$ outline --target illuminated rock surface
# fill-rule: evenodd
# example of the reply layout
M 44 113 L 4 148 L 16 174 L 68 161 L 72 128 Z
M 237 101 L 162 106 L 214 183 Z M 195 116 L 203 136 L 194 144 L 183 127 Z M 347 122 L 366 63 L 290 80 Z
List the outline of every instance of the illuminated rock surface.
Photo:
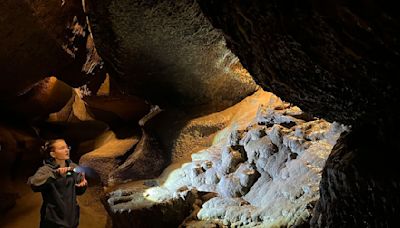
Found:
M 324 169 L 321 181 L 321 198 L 316 207 L 311 227 L 379 227 L 398 226 L 400 195 L 399 197 L 400 176 L 393 173 L 398 173 L 396 156 L 400 151 L 398 141 L 399 135 L 399 119 L 400 91 L 396 77 L 400 72 L 400 47 L 399 42 L 400 32 L 400 22 L 394 1 L 313 1 L 297 2 L 284 0 L 280 1 L 261 0 L 247 1 L 230 0 L 224 1 L 198 0 L 203 12 L 215 27 L 223 31 L 229 47 L 239 58 L 246 69 L 264 89 L 268 89 L 284 100 L 293 103 L 306 112 L 331 122 L 335 121 L 352 126 L 352 131 L 341 138 L 333 149 Z
M 108 188 L 109 198 L 120 197 L 131 195 L 138 207 L 123 201 L 114 200 L 108 207 L 111 216 L 117 218 L 114 208 L 126 208 L 124 216 L 114 219 L 115 226 L 138 223 L 133 208 L 140 211 L 140 201 L 152 199 L 155 207 L 167 216 L 160 221 L 173 225 L 182 223 L 192 226 L 215 226 L 223 224 L 296 224 L 308 220 L 312 210 L 311 227 L 398 227 L 400 179 L 396 157 L 399 152 L 399 89 L 396 76 L 400 73 L 399 17 L 395 3 L 385 1 L 307 1 L 303 2 L 259 0 L 247 1 L 230 0 L 140 1 L 91 0 L 51 1 L 47 0 L 23 1 L 4 0 L 0 2 L 0 66 L 3 75 L 0 79 L 0 155 L 3 185 L 0 195 L 0 204 L 9 209 L 16 199 L 17 204 L 8 213 L 11 217 L 5 226 L 28 227 L 36 220 L 40 199 L 28 193 L 23 174 L 40 164 L 37 146 L 42 138 L 67 137 L 74 148 L 72 156 L 77 160 L 89 151 L 87 158 L 99 159 L 100 166 L 86 158 L 87 165 L 96 168 L 103 184 L 112 171 L 116 186 Z M 351 131 L 342 134 L 333 148 L 320 177 L 316 175 L 323 166 L 323 152 L 337 140 L 331 134 L 338 125 L 316 120 L 292 107 L 289 114 L 287 107 L 260 111 L 258 121 L 252 123 L 257 109 L 230 108 L 220 113 L 214 112 L 231 106 L 257 89 L 251 77 L 263 88 L 272 91 L 284 100 L 292 103 L 311 115 L 351 126 Z M 137 122 L 156 103 L 166 110 L 144 125 L 146 136 L 142 141 L 148 153 L 139 153 L 145 158 L 153 148 L 168 154 L 166 160 L 156 161 L 154 165 L 171 163 L 158 179 L 121 184 L 126 181 L 161 172 L 162 167 L 156 167 L 157 172 L 146 172 L 151 166 L 138 170 L 148 159 L 138 159 L 131 152 L 139 139 L 133 136 L 139 129 Z M 92 211 L 98 206 L 101 187 L 94 186 L 88 190 L 98 189 L 88 199 L 98 204 L 84 203 L 83 214 L 95 216 L 106 227 L 104 212 Z M 305 176 L 312 181 L 321 177 L 319 201 L 313 184 L 309 190 L 301 179 Z M 270 210 L 270 201 L 258 197 L 259 191 L 277 200 L 274 206 L 291 209 Z M 83 219 L 81 227 L 93 227 L 92 221 Z M 220 215 L 219 221 L 197 220 L 197 214 L 206 220 Z M 129 142 L 120 147 L 107 145 L 120 142 L 125 139 Z M 154 216 L 149 216 L 147 221 L 160 227 Z M 311 156 L 317 148 L 322 148 L 320 156 Z M 290 180 L 297 184 L 290 187 L 282 184 Z M 71 97 L 71 87 L 79 87 L 84 96 L 75 89 Z M 168 200 L 166 205 L 158 207 L 162 199 Z M 60 80 L 44 79 L 54 75 Z M 110 74 L 105 81 L 104 69 Z M 103 137 L 112 132 L 116 137 Z M 20 198 L 13 194 L 13 190 L 18 191 Z M 215 205 L 225 205 L 218 211 Z
M 313 119 L 302 120 L 298 117 L 304 116 L 300 109 L 280 101 L 272 95 L 266 104 L 260 107 L 257 113 L 253 113 L 253 118 L 246 119 L 239 117 L 233 120 L 215 136 L 214 144 L 209 148 L 192 154 L 192 162 L 183 164 L 181 168 L 170 172 L 165 181 L 155 181 L 156 187 L 140 190 L 145 197 L 142 201 L 158 202 L 162 204 L 184 198 L 191 189 L 201 193 L 208 192 L 213 192 L 217 193 L 216 197 L 204 202 L 197 215 L 200 220 L 212 220 L 216 222 L 233 225 L 265 225 L 269 226 L 276 225 L 288 226 L 305 224 L 309 221 L 314 206 L 319 197 L 319 182 L 321 178 L 321 171 L 330 152 L 341 132 L 345 130 L 345 126 L 335 123 L 331 124 L 323 120 Z M 122 187 L 119 191 L 123 191 L 127 199 L 133 199 L 133 190 L 129 187 Z M 135 204 L 113 204 L 108 206 L 114 210 L 119 207 L 128 210 Z M 116 201 L 121 198 L 116 192 L 109 194 L 109 200 Z M 136 213 L 133 209 L 132 216 Z

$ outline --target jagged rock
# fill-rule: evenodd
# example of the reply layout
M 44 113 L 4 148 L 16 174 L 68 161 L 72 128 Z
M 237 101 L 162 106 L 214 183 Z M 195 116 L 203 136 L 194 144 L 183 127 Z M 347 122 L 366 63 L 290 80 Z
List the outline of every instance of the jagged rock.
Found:
M 252 125 L 248 127 L 249 129 L 244 135 L 244 137 L 239 141 L 239 145 L 243 145 L 241 146 L 247 145 L 250 141 L 254 141 L 259 139 L 264 136 L 265 132 L 265 128 L 262 126 L 254 126 Z
M 274 124 L 271 128 L 266 129 L 266 133 L 268 137 L 274 145 L 282 145 L 283 143 L 283 135 L 287 133 L 288 131 L 284 129 L 283 128 L 281 125 Z
M 230 145 L 234 147 L 235 147 L 239 145 L 240 145 L 240 139 L 243 138 L 243 133 L 244 135 L 245 131 L 233 130 L 230 134 L 229 138 L 228 145 Z
M 249 190 L 260 175 L 257 171 L 248 164 L 241 163 L 237 170 L 231 174 L 222 176 L 217 186 L 217 192 L 223 197 L 228 198 L 232 198 L 244 196 Z
M 332 142 L 336 140 L 342 131 L 348 129 L 342 125 L 332 125 L 323 120 L 313 119 L 309 121 L 293 119 L 296 124 L 290 128 L 279 125 L 281 120 L 286 118 L 280 116 L 294 114 L 298 116 L 303 116 L 298 109 L 284 105 L 275 109 L 264 105 L 262 109 L 271 109 L 265 117 L 271 119 L 271 127 L 257 121 L 256 111 L 252 119 L 247 119 L 248 126 L 243 125 L 238 129 L 233 128 L 235 132 L 227 133 L 222 130 L 220 134 L 214 137 L 219 138 L 224 135 L 226 140 L 221 140 L 209 148 L 192 155 L 193 161 L 184 165 L 179 169 L 170 174 L 165 183 L 150 194 L 161 199 L 167 199 L 180 189 L 185 188 L 218 193 L 218 197 L 204 203 L 198 214 L 199 219 L 214 220 L 227 226 L 296 226 L 308 224 L 312 213 L 312 207 L 319 198 L 319 190 L 318 185 L 321 178 L 320 173 L 333 146 Z M 318 130 L 318 137 L 315 137 L 315 141 L 308 141 L 304 139 L 313 133 L 311 129 Z M 232 149 L 236 146 L 242 148 L 242 152 Z M 244 145 L 231 146 L 237 143 Z M 225 129 L 231 129 L 230 125 Z M 285 113 L 285 108 L 289 110 Z
M 249 203 L 242 199 L 238 198 L 233 198 L 227 199 L 219 197 L 216 197 L 203 204 L 203 208 L 198 214 L 199 219 L 206 220 L 210 220 L 217 217 L 224 217 L 228 214 L 236 217 L 236 221 L 247 220 L 248 217 L 251 216 L 251 211 L 256 210 Z M 235 225 L 230 222 L 224 219 L 223 224 L 226 225 Z M 242 208 L 241 212 L 235 212 L 238 208 Z M 243 210 L 247 210 L 247 213 L 243 213 Z M 244 225 L 249 225 L 248 223 Z M 246 223 L 246 221 L 243 222 Z M 240 224 L 235 224 L 238 225 Z
M 398 42 L 400 21 L 395 8 L 395 2 L 362 1 L 355 3 L 311 1 L 294 4 L 290 1 L 269 1 L 259 0 L 247 2 L 233 0 L 227 1 L 217 1 L 203 0 L 198 1 L 203 11 L 214 25 L 225 33 L 228 45 L 263 88 L 269 88 L 281 98 L 297 105 L 305 111 L 313 115 L 353 126 L 351 130 L 357 132 L 352 138 L 365 138 L 357 143 L 348 140 L 346 136 L 329 159 L 321 183 L 321 200 L 315 212 L 317 217 L 312 226 L 331 227 L 338 227 L 342 226 L 385 227 L 400 215 L 400 208 L 394 204 L 387 205 L 387 202 L 398 202 L 397 196 L 399 179 L 391 174 L 395 165 L 392 158 L 400 151 L 398 144 L 398 124 L 399 110 L 393 108 L 400 104 L 400 93 L 397 80 L 393 75 L 400 75 L 400 47 Z M 309 140 L 319 138 L 321 134 L 309 135 Z M 370 193 L 366 193 L 364 189 L 373 184 L 378 186 L 370 188 Z M 373 153 L 371 148 L 384 152 L 380 154 Z M 372 167 L 375 172 L 364 172 Z M 380 175 L 374 173 L 384 173 L 388 175 Z
M 261 106 L 257 114 L 257 122 L 260 123 L 267 125 L 267 126 L 273 124 L 279 124 L 285 126 L 285 124 L 288 125 L 294 125 L 303 123 L 304 121 L 300 119 L 298 119 L 292 116 L 301 115 L 303 112 L 297 107 L 292 107 L 288 104 L 283 102 L 282 107 L 276 107 L 273 109 L 266 107 Z

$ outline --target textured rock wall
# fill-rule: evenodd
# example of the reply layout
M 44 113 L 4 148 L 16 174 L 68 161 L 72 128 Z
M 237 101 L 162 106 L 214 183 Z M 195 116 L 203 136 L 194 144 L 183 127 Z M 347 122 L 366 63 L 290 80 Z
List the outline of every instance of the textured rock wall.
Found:
M 395 153 L 399 151 L 398 146 L 388 143 L 387 136 L 381 135 L 380 130 L 373 126 L 368 126 L 362 129 L 355 130 L 342 136 L 333 149 L 324 169 L 320 186 L 321 190 L 321 198 L 315 210 L 315 214 L 311 224 L 315 227 L 396 227 L 398 223 L 400 197 L 398 193 L 400 189 L 400 179 L 398 175 L 398 161 L 394 159 Z
M 331 1 L 240 1 L 236 0 L 224 1 L 198 0 L 202 9 L 214 26 L 224 32 L 228 45 L 261 86 L 271 90 L 283 99 L 297 105 L 303 110 L 317 116 L 352 125 L 352 132 L 342 138 L 327 161 L 321 182 L 321 199 L 317 205 L 312 226 L 331 227 L 384 227 L 395 224 L 394 218 L 399 217 L 398 192 L 399 178 L 396 174 L 396 162 L 393 158 L 400 150 L 397 142 L 399 112 L 395 107 L 399 105 L 399 88 L 396 83 L 396 76 L 400 73 L 399 18 L 392 2 L 370 1 L 349 1 L 345 2 Z
M 163 105 L 194 106 L 203 105 L 209 108 L 213 107 L 218 109 L 232 105 L 251 93 L 255 91 L 256 86 L 251 77 L 242 67 L 238 60 L 226 47 L 222 35 L 214 29 L 202 13 L 196 2 L 191 0 L 169 1 L 149 1 L 137 0 L 133 1 L 95 0 L 87 0 L 86 5 L 89 16 L 90 24 L 99 54 L 103 57 L 122 91 L 144 97 L 154 103 Z
M 270 90 L 285 100 L 299 106 L 302 110 L 331 121 L 337 121 L 347 124 L 359 124 L 362 118 L 365 120 L 382 115 L 396 116 L 390 108 L 393 102 L 399 103 L 399 88 L 394 84 L 396 75 L 400 74 L 400 46 L 398 41 L 400 24 L 396 15 L 389 4 L 375 1 L 352 1 L 348 3 L 328 1 L 309 1 L 301 2 L 285 0 L 280 2 L 262 0 L 246 2 L 234 0 L 224 1 L 198 0 L 200 6 L 215 27 L 223 30 L 226 36 L 229 48 L 238 56 L 245 67 L 262 87 Z

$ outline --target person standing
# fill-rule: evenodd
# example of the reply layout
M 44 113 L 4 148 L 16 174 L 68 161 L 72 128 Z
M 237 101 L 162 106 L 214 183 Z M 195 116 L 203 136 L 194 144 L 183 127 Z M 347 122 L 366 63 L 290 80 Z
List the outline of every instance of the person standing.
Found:
M 38 169 L 35 174 L 28 179 L 28 183 L 34 192 L 40 192 L 42 195 L 43 201 L 40 213 L 40 228 L 61 228 L 76 228 L 79 224 L 80 209 L 76 199 L 76 195 L 82 195 L 86 190 L 88 184 L 84 173 L 78 173 L 73 170 L 78 166 L 70 160 L 70 149 L 63 138 L 54 140 L 47 141 L 43 148 L 45 152 L 50 158 L 43 160 L 43 166 Z

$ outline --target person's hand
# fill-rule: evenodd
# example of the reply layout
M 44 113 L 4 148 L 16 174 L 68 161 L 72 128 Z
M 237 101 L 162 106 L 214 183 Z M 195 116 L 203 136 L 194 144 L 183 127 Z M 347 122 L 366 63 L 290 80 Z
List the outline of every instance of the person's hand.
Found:
M 63 175 L 67 173 L 67 172 L 72 170 L 72 168 L 70 167 L 61 167 L 63 168 L 59 168 L 55 171 L 61 175 Z
M 88 183 L 85 177 L 85 173 L 82 173 L 82 179 L 80 183 L 76 184 L 75 185 L 75 186 L 80 187 L 87 186 L 88 184 Z

